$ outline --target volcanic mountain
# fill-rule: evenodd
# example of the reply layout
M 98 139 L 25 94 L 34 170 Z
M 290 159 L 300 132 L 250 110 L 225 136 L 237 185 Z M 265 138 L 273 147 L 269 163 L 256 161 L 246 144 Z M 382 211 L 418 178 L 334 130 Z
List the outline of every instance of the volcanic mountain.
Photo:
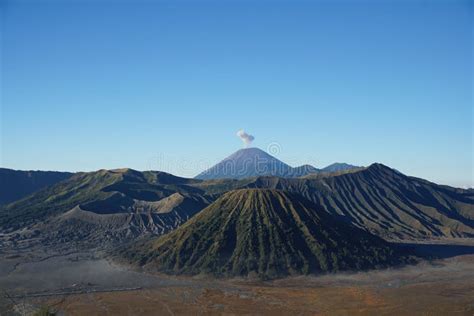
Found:
M 122 251 L 121 256 L 127 258 L 130 262 L 168 273 L 198 274 L 202 273 L 223 276 L 258 276 L 262 278 L 272 278 L 281 276 L 353 269 L 367 269 L 402 263 L 406 258 L 402 257 L 395 248 L 385 241 L 362 230 L 343 223 L 300 196 L 276 190 L 254 189 L 244 189 L 229 192 L 225 194 L 179 228 L 155 240 L 137 244 Z
M 474 237 L 474 190 L 468 190 L 440 185 L 418 178 L 407 176 L 393 169 L 377 163 L 365 168 L 354 169 L 333 173 L 320 173 L 301 178 L 286 179 L 275 177 L 263 177 L 235 180 L 214 180 L 194 184 L 209 194 L 218 195 L 233 189 L 248 188 L 265 188 L 281 190 L 298 194 L 318 205 L 329 213 L 340 216 L 345 221 L 388 240 L 411 239 Z
M 229 178 L 236 179 L 240 179 L 265 175 L 269 176 L 288 177 L 286 178 L 303 176 L 317 172 L 319 170 L 309 165 L 306 165 L 294 168 L 281 161 L 262 150 L 257 148 L 247 148 L 239 150 L 212 167 L 196 176 L 195 178 L 204 180 Z
M 63 181 L 39 191 L 26 198 L 7 205 L 0 209 L 0 230 L 7 240 L 0 240 L 0 244 L 6 245 L 7 241 L 14 244 L 20 241 L 25 243 L 36 240 L 44 245 L 66 244 L 70 242 L 79 243 L 90 248 L 106 246 L 119 243 L 148 234 L 158 235 L 174 229 L 209 204 L 211 200 L 200 194 L 201 190 L 189 185 L 200 181 L 182 178 L 162 172 L 145 171 L 141 172 L 130 169 L 115 169 L 84 173 L 78 173 Z

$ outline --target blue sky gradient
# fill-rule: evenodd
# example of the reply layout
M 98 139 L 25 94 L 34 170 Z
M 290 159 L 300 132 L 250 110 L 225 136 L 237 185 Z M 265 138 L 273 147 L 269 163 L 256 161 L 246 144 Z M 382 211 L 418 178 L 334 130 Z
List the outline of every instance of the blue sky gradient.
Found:
M 362 165 L 380 162 L 406 173 L 439 183 L 457 186 L 473 186 L 473 122 L 472 5 L 467 1 L 121 1 L 0 1 L 1 37 L 1 166 L 6 168 L 83 171 L 121 167 L 165 170 L 182 176 L 193 176 L 241 147 L 236 131 L 242 128 L 255 136 L 254 146 L 264 149 L 277 142 L 277 157 L 292 165 L 308 163 L 321 167 L 336 161 Z

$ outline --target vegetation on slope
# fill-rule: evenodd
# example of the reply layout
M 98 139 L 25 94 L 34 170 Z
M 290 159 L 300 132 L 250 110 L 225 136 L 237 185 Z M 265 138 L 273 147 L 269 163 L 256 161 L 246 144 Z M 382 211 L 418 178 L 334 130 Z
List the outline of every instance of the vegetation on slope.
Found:
M 274 190 L 248 189 L 228 192 L 187 222 L 170 233 L 150 242 L 138 244 L 122 251 L 121 255 L 133 263 L 155 268 L 168 273 L 179 273 L 192 274 L 207 273 L 222 276 L 256 275 L 262 278 L 272 278 L 285 275 L 304 274 L 351 269 L 366 269 L 401 263 L 405 260 L 394 250 L 392 246 L 381 239 L 354 227 L 344 224 L 325 212 L 316 208 L 313 204 L 297 195 Z

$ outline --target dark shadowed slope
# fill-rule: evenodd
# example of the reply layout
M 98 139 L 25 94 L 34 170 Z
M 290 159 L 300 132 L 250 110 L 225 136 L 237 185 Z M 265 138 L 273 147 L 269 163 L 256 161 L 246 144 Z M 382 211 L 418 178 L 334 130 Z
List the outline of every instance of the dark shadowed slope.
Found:
M 294 168 L 288 165 L 258 148 L 245 148 L 238 151 L 223 160 L 209 169 L 196 176 L 196 179 L 208 180 L 213 179 L 241 179 L 251 177 L 266 175 L 270 176 L 289 177 L 298 177 L 307 175 L 318 171 L 319 170 L 309 165 L 305 165 Z
M 30 194 L 46 187 L 57 183 L 71 177 L 74 173 L 64 172 L 42 171 L 24 171 L 0 168 L 0 205 L 7 204 L 25 197 Z
M 419 239 L 437 237 L 474 237 L 474 191 L 454 188 L 439 185 L 420 179 L 406 176 L 395 170 L 380 164 L 374 164 L 369 167 L 340 174 L 321 174 L 301 179 L 285 179 L 274 177 L 262 177 L 242 180 L 206 182 L 196 185 L 212 194 L 219 194 L 219 188 L 231 189 L 242 188 L 272 188 L 297 193 L 321 206 L 330 213 L 342 215 L 346 221 L 388 239 Z
M 203 273 L 226 276 L 255 275 L 264 278 L 270 278 L 287 275 L 315 273 L 348 269 L 369 269 L 404 262 L 391 245 L 379 238 L 337 220 L 300 196 L 275 190 L 248 189 L 228 192 L 186 223 L 174 231 L 156 240 L 137 244 L 120 253 L 131 262 L 170 273 L 198 274 Z

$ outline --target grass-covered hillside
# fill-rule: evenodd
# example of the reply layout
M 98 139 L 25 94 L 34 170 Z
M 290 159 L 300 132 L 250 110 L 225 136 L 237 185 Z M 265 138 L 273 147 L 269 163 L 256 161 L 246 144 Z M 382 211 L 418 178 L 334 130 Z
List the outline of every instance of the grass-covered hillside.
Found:
M 391 245 L 379 238 L 340 221 L 298 195 L 276 190 L 256 189 L 245 189 L 228 192 L 177 229 L 155 240 L 137 244 L 122 251 L 120 255 L 125 257 L 129 262 L 170 273 L 198 274 L 202 273 L 223 276 L 242 276 L 253 275 L 265 278 L 271 278 L 285 275 L 304 274 L 353 269 L 370 269 L 404 262 L 405 258 L 400 256 Z

